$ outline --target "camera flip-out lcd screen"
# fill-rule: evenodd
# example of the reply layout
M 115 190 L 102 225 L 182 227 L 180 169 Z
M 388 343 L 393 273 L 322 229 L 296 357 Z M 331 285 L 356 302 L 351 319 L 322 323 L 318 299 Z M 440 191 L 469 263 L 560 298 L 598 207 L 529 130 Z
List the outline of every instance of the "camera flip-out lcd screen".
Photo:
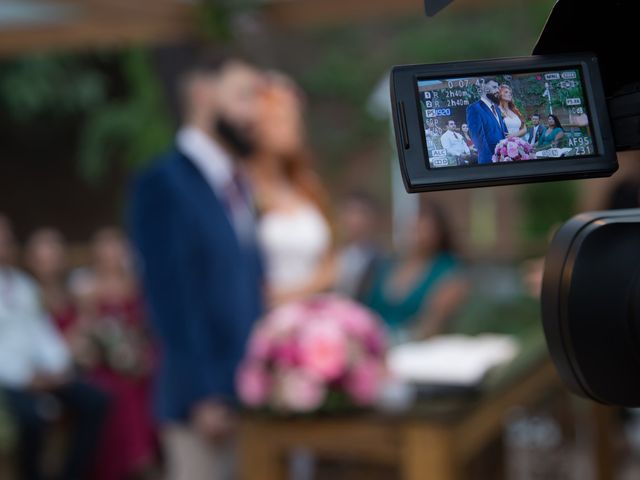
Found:
M 618 167 L 596 59 L 587 55 L 570 57 L 535 57 L 449 64 L 396 67 L 392 74 L 392 102 L 399 155 L 406 186 L 409 191 L 418 191 L 610 175 Z
M 584 156 L 593 155 L 595 151 L 589 119 L 589 111 L 584 93 L 580 69 L 572 69 L 504 75 L 425 80 L 418 80 L 417 84 L 423 115 L 426 148 L 430 167 L 437 168 Z

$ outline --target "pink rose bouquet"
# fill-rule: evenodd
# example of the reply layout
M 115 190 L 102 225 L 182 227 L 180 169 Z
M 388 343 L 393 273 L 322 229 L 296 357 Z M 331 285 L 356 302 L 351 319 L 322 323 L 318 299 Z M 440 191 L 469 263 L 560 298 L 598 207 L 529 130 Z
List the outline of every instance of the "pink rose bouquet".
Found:
M 535 155 L 533 146 L 519 137 L 513 136 L 509 136 L 499 142 L 496 146 L 492 160 L 493 163 L 517 161 L 534 159 Z
M 274 310 L 258 323 L 250 339 L 246 356 L 237 374 L 237 387 L 241 401 L 247 406 L 253 408 L 265 408 L 282 412 L 303 413 L 340 406 L 370 406 L 376 401 L 386 374 L 385 363 L 386 345 L 385 330 L 375 315 L 361 305 L 336 295 L 323 295 L 283 306 Z

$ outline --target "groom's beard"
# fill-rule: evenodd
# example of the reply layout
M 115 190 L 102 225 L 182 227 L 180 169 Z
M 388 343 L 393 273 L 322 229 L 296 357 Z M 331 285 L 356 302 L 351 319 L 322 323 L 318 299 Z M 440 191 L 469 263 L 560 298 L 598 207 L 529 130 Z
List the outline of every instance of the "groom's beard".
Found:
M 229 121 L 221 117 L 215 122 L 214 128 L 216 133 L 226 144 L 232 151 L 232 153 L 242 158 L 248 157 L 254 153 L 256 147 L 254 139 L 243 129 L 234 125 Z
M 486 95 L 489 100 L 496 104 L 499 104 L 499 97 L 497 93 L 487 93 Z

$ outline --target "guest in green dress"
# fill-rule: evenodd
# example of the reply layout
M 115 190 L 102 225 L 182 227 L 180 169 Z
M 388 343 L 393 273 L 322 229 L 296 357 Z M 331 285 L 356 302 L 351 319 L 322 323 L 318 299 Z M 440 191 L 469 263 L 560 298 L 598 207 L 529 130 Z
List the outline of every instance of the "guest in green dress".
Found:
M 564 137 L 564 130 L 557 116 L 553 115 L 549 115 L 547 127 L 542 134 L 538 141 L 537 145 L 538 149 L 544 149 L 558 146 L 558 142 Z
M 366 300 L 367 305 L 379 314 L 390 330 L 392 343 L 399 343 L 410 340 L 422 339 L 439 333 L 446 327 L 446 323 L 466 295 L 467 283 L 462 272 L 461 263 L 454 253 L 450 231 L 444 213 L 436 204 L 429 202 L 422 205 L 418 216 L 405 233 L 404 245 L 397 259 L 385 263 L 379 269 Z

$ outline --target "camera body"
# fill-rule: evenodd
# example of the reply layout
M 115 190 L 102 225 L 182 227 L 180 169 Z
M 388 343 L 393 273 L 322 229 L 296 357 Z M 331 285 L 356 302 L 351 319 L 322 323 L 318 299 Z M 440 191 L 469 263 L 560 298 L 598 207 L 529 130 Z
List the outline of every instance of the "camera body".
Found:
M 550 353 L 565 384 L 575 393 L 602 403 L 630 406 L 640 406 L 640 383 L 637 376 L 640 371 L 640 209 L 632 209 L 587 213 L 578 215 L 563 225 L 554 236 L 546 258 L 542 292 L 542 312 L 544 328 Z
M 406 190 L 414 192 L 605 176 L 611 175 L 617 168 L 615 145 L 610 125 L 597 59 L 592 54 L 543 56 L 425 65 L 395 66 L 391 74 L 391 99 L 398 155 Z M 537 116 L 535 129 L 526 122 L 533 115 Z M 518 109 L 513 102 L 516 98 L 526 107 Z M 571 122 L 571 127 L 562 128 L 561 120 Z M 505 113 L 503 105 L 513 109 Z
M 575 393 L 602 403 L 633 407 L 640 406 L 640 231 L 640 209 L 583 213 L 560 227 L 551 243 L 546 259 L 542 291 L 542 318 L 550 354 L 564 383 Z M 557 0 L 530 58 L 520 59 L 509 68 L 519 68 L 531 61 L 531 68 L 543 68 L 547 58 L 569 58 L 586 51 L 598 61 L 585 70 L 585 93 L 590 109 L 588 116 L 600 123 L 592 127 L 596 140 L 595 154 L 582 158 L 580 162 L 594 159 L 603 168 L 598 172 L 587 169 L 584 176 L 605 175 L 613 172 L 612 156 L 619 151 L 640 149 L 640 81 L 634 48 L 637 44 L 637 2 L 632 0 Z M 460 167 L 449 177 L 430 178 L 426 173 L 431 166 L 428 147 L 420 165 L 417 154 L 409 159 L 401 157 L 401 166 L 408 192 L 568 178 L 567 159 L 547 163 L 531 164 L 516 171 L 516 165 L 500 171 L 501 166 L 488 166 L 489 178 L 483 178 L 484 172 L 468 170 L 465 175 L 458 173 L 470 167 Z M 407 99 L 405 86 L 403 95 L 392 93 L 398 150 L 420 141 L 420 137 L 407 132 L 420 132 L 420 110 L 397 103 Z M 425 0 L 426 15 L 434 15 L 453 0 Z M 497 61 L 475 62 L 473 69 L 481 73 L 496 73 Z M 418 78 L 424 72 L 447 76 L 442 66 L 417 67 Z M 415 67 L 402 67 L 393 71 L 403 74 Z M 543 170 L 539 165 L 553 166 L 555 173 Z M 415 103 L 419 101 L 419 89 L 415 88 Z

